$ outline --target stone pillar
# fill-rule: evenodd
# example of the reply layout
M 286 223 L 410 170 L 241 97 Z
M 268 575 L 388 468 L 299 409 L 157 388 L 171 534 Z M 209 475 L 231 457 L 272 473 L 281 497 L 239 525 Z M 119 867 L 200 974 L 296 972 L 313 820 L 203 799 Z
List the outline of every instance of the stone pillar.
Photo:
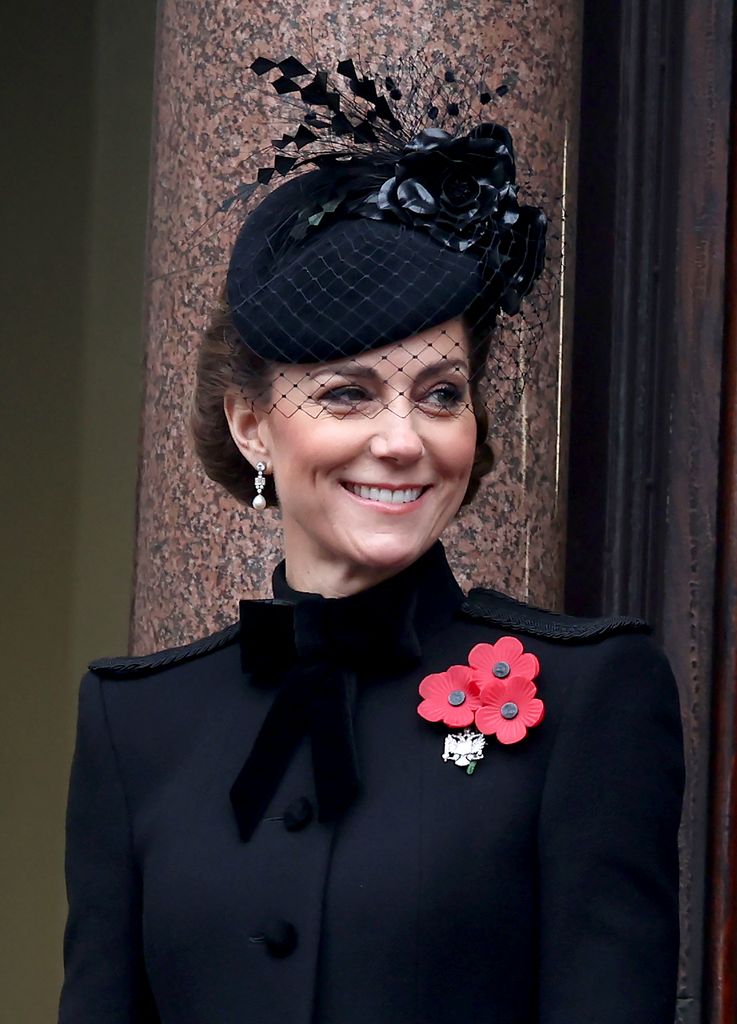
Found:
M 549 318 L 521 404 L 512 412 L 498 413 L 491 399 L 492 439 L 498 462 L 473 504 L 462 512 L 443 537 L 450 559 L 462 585 L 489 585 L 538 604 L 558 605 L 562 591 L 567 437 L 567 356 L 572 288 L 565 268 L 573 266 L 571 240 L 564 235 L 575 192 L 580 35 L 580 0 L 466 0 L 406 0 L 400 5 L 374 0 L 164 0 L 160 7 L 149 252 L 148 335 L 141 448 L 135 590 L 132 627 L 133 649 L 142 652 L 182 643 L 235 620 L 239 596 L 270 596 L 270 572 L 282 555 L 278 512 L 256 513 L 238 503 L 206 478 L 195 458 L 186 427 L 194 371 L 194 353 L 211 304 L 223 282 L 227 255 L 237 224 L 218 227 L 217 218 L 200 231 L 193 245 L 190 236 L 244 177 L 238 163 L 276 134 L 270 119 L 287 111 L 274 107 L 248 67 L 256 54 L 281 57 L 316 53 L 325 65 L 359 52 L 369 68 L 374 55 L 402 53 L 424 46 L 465 62 L 491 55 L 497 68 L 514 69 L 518 80 L 491 116 L 508 125 L 514 135 L 522 188 L 527 164 L 553 218 L 552 275 L 560 282 L 550 301 Z

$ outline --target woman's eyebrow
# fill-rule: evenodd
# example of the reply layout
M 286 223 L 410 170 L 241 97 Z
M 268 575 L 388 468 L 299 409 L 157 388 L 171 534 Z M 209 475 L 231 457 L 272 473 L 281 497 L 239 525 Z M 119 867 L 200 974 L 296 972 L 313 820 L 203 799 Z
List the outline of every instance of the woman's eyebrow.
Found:
M 415 377 L 415 381 L 420 383 L 428 378 L 440 373 L 456 370 L 462 370 L 467 376 L 468 372 L 468 365 L 465 359 L 454 359 L 442 358 L 439 360 L 425 366 L 419 371 Z
M 344 376 L 356 377 L 380 382 L 383 378 L 374 367 L 369 367 L 364 364 L 355 362 L 348 362 L 329 370 L 320 370 L 313 376 L 330 378 Z M 465 359 L 449 359 L 444 357 L 432 363 L 423 366 L 414 377 L 414 383 L 421 383 L 428 378 L 433 376 L 440 372 L 460 370 L 468 374 L 468 365 Z M 403 372 L 398 367 L 395 372 Z
M 345 363 L 330 369 L 321 369 L 311 375 L 315 378 L 325 378 L 329 379 L 337 377 L 346 376 L 368 378 L 374 379 L 379 377 L 375 369 L 358 363 Z

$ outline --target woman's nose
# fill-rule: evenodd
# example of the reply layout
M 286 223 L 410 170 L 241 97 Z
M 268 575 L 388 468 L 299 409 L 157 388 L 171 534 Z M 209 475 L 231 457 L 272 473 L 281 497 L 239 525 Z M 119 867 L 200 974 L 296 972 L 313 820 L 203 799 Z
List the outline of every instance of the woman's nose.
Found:
M 375 418 L 376 429 L 372 435 L 369 448 L 372 455 L 378 458 L 391 459 L 404 464 L 415 461 L 424 455 L 424 445 L 414 423 L 411 413 L 400 414 L 390 409 L 386 409 Z

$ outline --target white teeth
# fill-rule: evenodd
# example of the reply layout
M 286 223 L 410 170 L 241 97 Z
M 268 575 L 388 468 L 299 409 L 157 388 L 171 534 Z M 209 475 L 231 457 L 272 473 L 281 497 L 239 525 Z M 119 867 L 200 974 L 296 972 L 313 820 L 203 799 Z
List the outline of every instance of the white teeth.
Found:
M 353 493 L 365 499 L 387 503 L 400 504 L 417 500 L 423 491 L 421 487 L 393 490 L 386 488 L 372 487 L 348 483 L 344 485 Z

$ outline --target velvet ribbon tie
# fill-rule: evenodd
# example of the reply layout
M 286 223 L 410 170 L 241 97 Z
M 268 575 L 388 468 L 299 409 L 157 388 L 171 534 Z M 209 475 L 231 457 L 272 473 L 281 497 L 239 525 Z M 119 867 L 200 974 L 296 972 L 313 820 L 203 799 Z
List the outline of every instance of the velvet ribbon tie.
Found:
M 241 665 L 256 685 L 278 685 L 277 692 L 252 748 L 229 792 L 241 839 L 248 842 L 276 792 L 296 748 L 304 736 L 309 735 L 319 820 L 325 823 L 337 819 L 360 792 L 360 780 L 353 722 L 358 669 L 380 668 L 387 663 L 395 668 L 416 663 L 422 655 L 414 624 L 415 595 L 369 607 L 359 596 L 341 599 L 307 598 L 295 604 L 279 601 L 240 600 Z

